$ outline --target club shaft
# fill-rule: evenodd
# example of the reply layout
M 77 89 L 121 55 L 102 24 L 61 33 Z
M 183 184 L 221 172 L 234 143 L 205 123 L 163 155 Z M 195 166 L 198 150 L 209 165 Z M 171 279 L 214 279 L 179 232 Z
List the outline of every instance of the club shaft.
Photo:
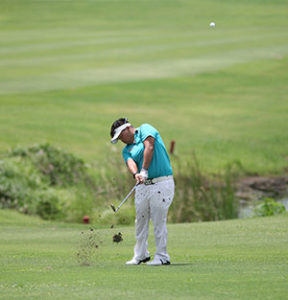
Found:
M 130 196 L 133 192 L 135 189 L 137 185 L 137 183 L 131 190 L 128 194 L 120 204 L 115 211 L 115 214 L 119 209 Z

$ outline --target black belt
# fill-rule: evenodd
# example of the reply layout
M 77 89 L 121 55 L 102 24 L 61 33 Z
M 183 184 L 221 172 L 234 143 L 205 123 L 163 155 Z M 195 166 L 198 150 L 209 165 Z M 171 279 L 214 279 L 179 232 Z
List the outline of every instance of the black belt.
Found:
M 173 175 L 167 175 L 169 176 L 164 176 L 153 178 L 149 178 L 144 181 L 144 185 L 150 185 L 163 181 L 170 179 L 173 179 Z

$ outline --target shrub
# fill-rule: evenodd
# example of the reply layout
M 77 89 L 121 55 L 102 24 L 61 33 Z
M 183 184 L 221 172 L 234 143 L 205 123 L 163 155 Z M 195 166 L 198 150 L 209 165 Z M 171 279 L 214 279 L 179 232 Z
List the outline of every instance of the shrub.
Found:
M 26 148 L 16 148 L 10 152 L 10 156 L 15 157 L 20 157 L 31 161 L 34 165 L 43 175 L 49 179 L 50 185 L 56 185 L 65 186 L 76 183 L 82 180 L 86 177 L 85 168 L 86 170 L 83 160 L 80 159 L 71 154 L 64 151 L 56 148 L 48 144 L 41 145 L 36 145 Z
M 271 216 L 279 214 L 281 214 L 286 211 L 284 204 L 280 203 L 278 203 L 272 198 L 266 198 L 254 208 L 254 212 L 256 216 Z
M 0 208 L 14 208 L 24 213 L 31 214 L 38 214 L 44 219 L 63 219 L 71 221 L 80 221 L 83 217 L 78 214 L 86 214 L 92 212 L 92 205 L 93 191 L 95 184 L 86 171 L 86 167 L 83 161 L 70 154 L 55 148 L 47 144 L 23 148 L 18 148 L 11 151 L 7 157 L 0 161 Z
M 35 194 L 36 202 L 37 202 L 36 209 L 36 213 L 42 218 L 46 220 L 53 220 L 62 218 L 64 215 L 64 213 L 61 208 L 60 204 L 60 200 L 57 194 L 54 190 L 44 190 L 46 191 L 41 191 Z
M 35 213 L 34 191 L 39 188 L 45 188 L 47 185 L 43 182 L 40 174 L 34 169 L 32 164 L 28 162 L 22 163 L 17 158 L 13 158 L 0 161 L 0 203 L 2 208 L 15 208 L 25 213 Z

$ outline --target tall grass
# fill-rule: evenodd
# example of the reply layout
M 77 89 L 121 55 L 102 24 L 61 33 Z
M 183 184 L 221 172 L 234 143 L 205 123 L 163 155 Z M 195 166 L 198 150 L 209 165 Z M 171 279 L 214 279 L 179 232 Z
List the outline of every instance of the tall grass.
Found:
M 239 173 L 239 166 L 235 163 L 228 165 L 222 174 L 207 175 L 202 172 L 199 163 L 195 154 L 193 154 L 191 160 L 183 164 L 177 157 L 174 161 L 174 175 L 176 183 L 175 197 L 171 209 L 170 208 L 169 220 L 173 222 L 186 222 L 205 221 L 231 219 L 238 217 L 238 201 L 235 195 L 235 180 Z
M 235 183 L 237 178 L 243 171 L 241 164 L 235 162 L 228 164 L 223 172 L 218 174 L 208 174 L 203 172 L 196 155 L 197 154 L 193 154 L 190 160 L 183 162 L 176 156 L 172 157 L 172 161 L 176 186 L 174 200 L 170 208 L 168 217 L 169 221 L 174 223 L 183 222 L 209 221 L 231 219 L 238 217 L 238 200 L 235 195 Z M 110 199 L 122 200 L 133 184 L 133 180 L 121 158 L 121 154 L 116 152 L 107 159 L 107 165 L 109 166 L 98 175 L 98 182 L 101 182 L 102 188 L 102 200 L 108 208 Z M 122 217 L 131 220 L 131 208 L 133 211 L 132 197 L 125 206 L 126 211 L 123 212 L 123 208 L 118 212 L 122 213 Z M 112 217 L 113 212 L 109 210 L 104 213 L 106 219 L 110 222 L 114 220 Z
M 116 224 L 129 224 L 133 222 L 135 215 L 132 196 L 116 215 L 110 208 L 111 203 L 118 205 L 133 185 L 134 181 L 123 161 L 119 152 L 112 152 L 104 161 L 89 165 L 71 154 L 46 144 L 23 148 L 18 148 L 12 151 L 0 164 L 0 203 L 3 208 L 11 207 L 28 214 L 37 214 L 46 219 L 61 219 L 66 221 L 81 222 L 84 215 L 90 215 L 93 223 Z M 238 204 L 235 194 L 235 180 L 241 169 L 236 163 L 227 166 L 224 172 L 212 175 L 203 173 L 195 153 L 190 160 L 184 162 L 176 157 L 173 157 L 174 176 L 176 184 L 176 191 L 174 201 L 169 212 L 169 222 L 187 222 L 220 220 L 238 218 Z

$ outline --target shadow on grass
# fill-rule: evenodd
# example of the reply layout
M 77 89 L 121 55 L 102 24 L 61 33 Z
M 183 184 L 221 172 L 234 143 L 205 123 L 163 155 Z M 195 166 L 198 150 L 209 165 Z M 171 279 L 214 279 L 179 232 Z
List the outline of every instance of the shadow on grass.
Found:
M 171 263 L 171 264 L 166 267 L 171 267 L 176 266 L 174 267 L 183 266 L 191 266 L 195 264 L 189 263 Z
M 189 263 L 172 263 L 169 265 L 163 265 L 149 266 L 150 267 L 168 267 L 166 268 L 171 267 L 178 267 L 178 266 L 182 267 L 187 266 L 191 266 L 195 264 Z M 148 268 L 148 265 L 147 266 Z

